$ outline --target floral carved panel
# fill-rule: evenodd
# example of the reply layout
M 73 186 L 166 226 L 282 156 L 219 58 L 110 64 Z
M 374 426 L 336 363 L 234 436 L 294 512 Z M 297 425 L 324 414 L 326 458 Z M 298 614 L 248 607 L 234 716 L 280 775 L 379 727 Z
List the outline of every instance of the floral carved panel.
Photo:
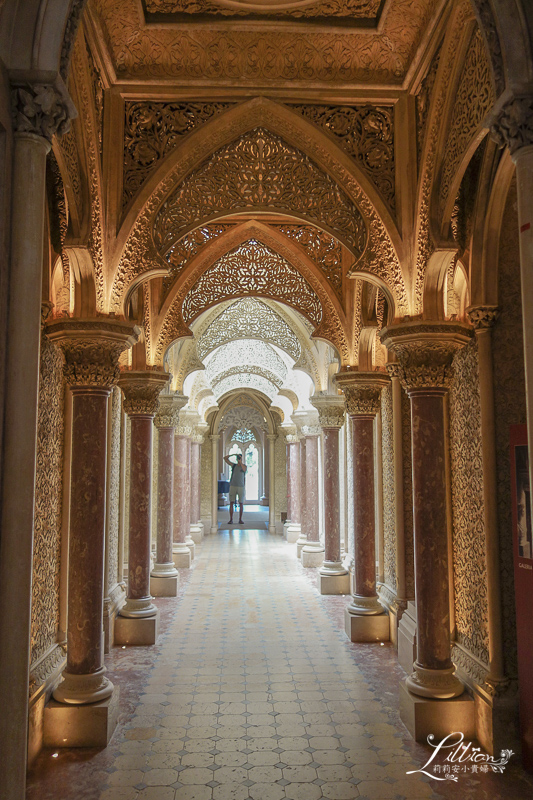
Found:
M 238 371 L 260 369 L 268 372 L 269 380 L 281 387 L 286 378 L 288 371 L 285 363 L 270 345 L 263 341 L 251 340 L 237 340 L 223 345 L 212 355 L 206 368 L 206 376 L 212 384 L 227 374 L 229 370 L 234 368 Z
M 219 150 L 188 177 L 164 201 L 153 222 L 153 237 L 156 248 L 163 257 L 186 230 L 217 215 L 244 210 L 274 210 L 298 215 L 334 232 L 350 244 L 357 259 L 364 253 L 367 240 L 367 231 L 363 216 L 355 204 L 329 175 L 325 174 L 307 155 L 286 143 L 279 137 L 259 128 Z
M 395 168 L 394 145 L 394 111 L 393 107 L 368 105 L 355 107 L 347 106 L 296 105 L 291 107 L 334 137 L 338 144 L 348 153 L 371 180 L 391 209 L 395 210 Z
M 343 271 L 342 266 L 342 245 L 334 237 L 315 227 L 307 225 L 299 225 L 283 224 L 272 226 L 277 228 L 285 235 L 298 243 L 316 265 L 320 268 L 339 297 L 342 297 Z

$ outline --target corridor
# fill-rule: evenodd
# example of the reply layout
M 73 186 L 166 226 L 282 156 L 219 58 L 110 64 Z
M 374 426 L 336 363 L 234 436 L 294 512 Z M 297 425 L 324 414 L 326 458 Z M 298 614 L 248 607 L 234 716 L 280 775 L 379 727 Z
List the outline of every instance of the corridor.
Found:
M 181 570 L 179 598 L 156 600 L 162 612 L 162 633 L 155 648 L 114 648 L 106 660 L 111 679 L 121 686 L 121 717 L 113 739 L 106 750 L 43 750 L 29 778 L 27 800 L 254 800 L 330 800 L 462 797 L 521 800 L 532 796 L 532 787 L 510 769 L 503 775 L 460 776 L 458 783 L 435 781 L 405 772 L 425 763 L 429 749 L 413 743 L 397 716 L 397 685 L 400 672 L 392 645 L 352 645 L 344 635 L 342 613 L 347 600 L 342 597 L 320 597 L 315 587 L 315 570 L 304 570 L 283 538 L 268 533 L 267 510 L 244 510 L 245 526 L 224 527 L 228 511 L 219 514 L 219 533 L 203 539 L 191 570 Z

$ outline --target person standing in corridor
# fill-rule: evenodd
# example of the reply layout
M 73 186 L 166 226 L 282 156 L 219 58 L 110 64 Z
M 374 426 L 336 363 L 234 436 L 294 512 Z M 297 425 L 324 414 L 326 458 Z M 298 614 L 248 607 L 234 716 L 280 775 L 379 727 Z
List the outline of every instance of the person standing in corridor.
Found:
M 245 495 L 245 474 L 248 467 L 242 461 L 242 454 L 236 454 L 236 461 L 232 461 L 229 456 L 224 456 L 224 461 L 232 468 L 229 497 L 230 501 L 230 515 L 229 524 L 233 524 L 233 512 L 234 506 L 238 498 L 239 506 L 239 524 L 243 524 L 243 507 Z

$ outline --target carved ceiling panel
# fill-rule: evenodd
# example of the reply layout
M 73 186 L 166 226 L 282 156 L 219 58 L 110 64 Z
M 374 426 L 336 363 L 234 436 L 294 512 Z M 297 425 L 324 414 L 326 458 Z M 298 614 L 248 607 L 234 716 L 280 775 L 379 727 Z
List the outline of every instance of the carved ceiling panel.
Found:
M 260 18 L 273 19 L 291 18 L 296 20 L 315 19 L 325 20 L 329 17 L 337 17 L 346 22 L 353 20 L 373 20 L 380 12 L 385 0 L 306 0 L 280 0 L 269 9 L 267 4 L 253 0 L 235 0 L 230 4 L 216 0 L 145 0 L 147 14 L 179 15 L 181 21 L 188 16 L 192 19 L 193 15 L 201 14 L 211 16 Z
M 300 343 L 288 324 L 266 304 L 256 298 L 244 298 L 232 304 L 219 315 L 215 319 L 198 339 L 197 347 L 199 356 L 203 359 L 209 353 L 217 347 L 226 343 L 240 339 L 256 339 L 266 341 L 283 349 L 296 361 L 300 358 L 301 348 Z
M 123 169 L 123 195 L 122 202 L 123 208 L 137 192 L 147 178 L 155 169 L 161 160 L 174 148 L 181 138 L 207 121 L 231 107 L 231 103 L 188 103 L 141 101 L 126 101 L 125 106 Z
M 295 307 L 318 327 L 322 319 L 322 308 L 319 299 L 308 283 L 295 268 L 282 257 L 260 242 L 252 239 L 235 248 L 217 261 L 212 267 L 205 271 L 185 297 L 182 307 L 183 318 L 187 324 L 204 310 L 219 301 L 242 295 L 262 295 L 274 298 Z
M 335 231 L 352 245 L 356 259 L 364 252 L 367 240 L 366 226 L 360 211 L 342 189 L 305 154 L 269 132 L 259 128 L 219 150 L 169 195 L 156 215 L 153 224 L 154 245 L 163 257 L 187 229 L 215 215 L 245 209 L 274 210 L 301 215 L 323 227 Z
M 276 385 L 281 386 L 287 377 L 288 372 L 287 367 L 281 358 L 268 343 L 256 340 L 237 340 L 223 345 L 211 354 L 205 370 L 209 381 L 213 382 L 222 378 L 232 368 L 239 372 L 246 368 L 253 371 L 256 367 L 269 372 L 270 378 Z
M 278 375 L 268 369 L 256 364 L 251 365 L 245 365 L 245 374 L 250 374 L 260 376 L 269 382 L 279 390 L 283 384 L 283 382 Z M 243 374 L 243 366 L 238 365 L 229 368 L 212 378 L 211 384 L 216 394 L 218 385 L 233 376 L 239 376 Z
M 243 27 L 235 26 L 235 20 L 219 18 L 218 25 L 146 24 L 140 3 L 135 0 L 91 0 L 98 15 L 118 78 L 150 79 L 169 78 L 192 81 L 213 80 L 230 82 L 233 87 L 238 83 L 272 83 L 277 87 L 281 81 L 313 81 L 328 84 L 350 85 L 355 82 L 401 85 L 435 10 L 435 0 L 393 0 L 379 28 L 361 30 L 348 27 L 346 18 L 339 19 L 340 27 L 330 31 L 309 24 L 306 29 L 294 30 L 295 18 L 289 16 L 287 24 L 278 21 L 276 30 L 266 30 L 257 23 Z M 328 20 L 339 0 L 326 0 Z
M 395 210 L 394 107 L 368 105 L 354 107 L 342 106 L 295 105 L 290 107 L 301 114 L 334 137 L 339 145 L 347 152 L 371 180 L 391 209 Z
M 191 259 L 203 246 L 224 233 L 233 226 L 230 224 L 212 224 L 200 227 L 187 234 L 170 248 L 166 255 L 166 259 L 170 266 L 170 272 L 163 282 L 163 290 L 166 292 L 174 280 L 185 268 Z
M 248 406 L 243 406 L 239 407 L 233 407 L 226 412 L 220 421 L 218 430 L 220 431 L 232 426 L 238 429 L 248 429 L 255 428 L 264 431 L 268 430 L 265 419 L 261 413 L 257 408 Z
M 271 400 L 276 396 L 278 390 L 275 384 L 270 381 L 268 377 L 250 372 L 243 372 L 229 375 L 219 382 L 214 389 L 214 393 L 217 400 L 227 393 L 236 389 L 247 389 L 259 391 Z
M 283 234 L 296 241 L 305 251 L 309 257 L 323 272 L 339 297 L 342 298 L 342 281 L 343 277 L 342 258 L 342 245 L 333 237 L 318 228 L 307 225 L 280 224 L 271 226 L 278 228 Z

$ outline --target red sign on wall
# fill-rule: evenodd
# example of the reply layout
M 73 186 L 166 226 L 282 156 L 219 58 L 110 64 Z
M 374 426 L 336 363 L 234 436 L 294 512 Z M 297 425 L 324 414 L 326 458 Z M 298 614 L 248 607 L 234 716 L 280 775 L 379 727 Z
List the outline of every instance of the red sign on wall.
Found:
M 526 425 L 511 426 L 510 454 L 511 458 L 512 503 L 516 618 L 517 627 L 520 724 L 524 767 L 533 773 L 533 537 L 531 507 L 529 461 Z

